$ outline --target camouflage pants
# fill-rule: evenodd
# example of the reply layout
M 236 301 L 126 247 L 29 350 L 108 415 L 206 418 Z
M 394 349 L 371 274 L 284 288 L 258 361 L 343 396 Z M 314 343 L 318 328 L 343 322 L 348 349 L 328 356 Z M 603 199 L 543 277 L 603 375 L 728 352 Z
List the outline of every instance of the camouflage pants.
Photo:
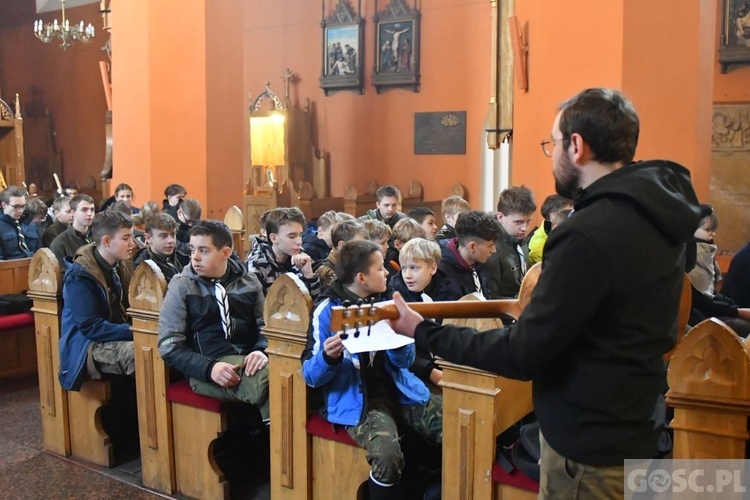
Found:
M 91 378 L 95 380 L 101 379 L 101 373 L 132 376 L 135 372 L 134 349 L 132 341 L 115 341 L 111 342 L 93 342 L 89 348 L 89 355 L 87 358 L 87 369 Z
M 232 387 L 225 388 L 220 386 L 212 381 L 205 381 L 195 378 L 190 378 L 190 386 L 195 393 L 212 397 L 223 401 L 249 403 L 258 408 L 264 421 L 270 419 L 268 376 L 268 369 L 267 365 L 252 376 L 246 376 L 243 369 L 240 374 L 241 378 L 240 383 Z M 230 355 L 219 358 L 220 361 L 242 366 L 244 361 L 245 355 Z
M 369 404 L 365 419 L 360 425 L 347 427 L 347 432 L 355 442 L 366 449 L 366 457 L 371 469 L 372 477 L 379 482 L 386 484 L 393 484 L 399 481 L 404 468 L 404 458 L 401 450 L 396 420 L 398 418 L 425 439 L 434 444 L 440 444 L 442 440 L 442 396 L 433 394 L 425 407 L 419 404 L 405 405 L 388 405 L 376 403 Z
M 574 462 L 564 457 L 551 448 L 540 433 L 541 456 L 540 489 L 538 499 L 543 500 L 552 499 L 556 500 L 579 499 L 619 499 L 624 497 L 624 471 L 623 466 L 592 466 Z

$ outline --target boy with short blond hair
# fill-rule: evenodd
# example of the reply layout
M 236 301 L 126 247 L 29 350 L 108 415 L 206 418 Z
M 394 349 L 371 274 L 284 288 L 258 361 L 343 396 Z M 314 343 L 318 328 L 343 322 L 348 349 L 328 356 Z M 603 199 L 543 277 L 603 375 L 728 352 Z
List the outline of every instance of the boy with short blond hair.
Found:
M 313 299 L 319 295 L 321 286 L 320 280 L 315 274 L 312 268 L 312 259 L 302 251 L 302 235 L 305 225 L 305 216 L 297 207 L 278 208 L 268 212 L 265 219 L 265 231 L 267 235 L 267 240 L 256 240 L 253 250 L 247 258 L 246 265 L 249 272 L 254 273 L 261 283 L 265 294 L 276 279 L 284 273 L 291 272 L 297 275 L 307 287 Z
M 434 241 L 418 237 L 411 239 L 403 245 L 398 256 L 401 270 L 390 278 L 389 286 L 395 291 L 400 292 L 406 302 L 454 301 L 460 299 L 464 295 L 459 285 L 438 268 L 442 257 L 440 245 Z M 416 358 L 410 369 L 415 374 L 426 383 L 431 381 L 436 387 L 442 378 L 442 372 L 438 369 L 433 356 L 429 352 L 417 346 Z
M 456 220 L 459 214 L 470 210 L 470 204 L 460 196 L 454 195 L 443 199 L 441 206 L 441 211 L 444 224 L 435 237 L 436 241 L 441 241 L 445 239 L 456 238 L 455 226 Z
M 399 261 L 399 252 L 405 243 L 414 238 L 426 238 L 425 232 L 421 225 L 416 220 L 409 218 L 398 221 L 393 229 L 391 237 L 392 244 L 388 249 L 385 255 L 385 265 L 390 277 L 394 275 L 400 270 Z
M 326 258 L 334 245 L 331 240 L 331 233 L 334 226 L 341 219 L 336 211 L 331 210 L 322 214 L 317 220 L 317 236 L 314 240 L 310 242 L 304 247 L 304 251 L 312 258 L 314 263 L 322 260 Z

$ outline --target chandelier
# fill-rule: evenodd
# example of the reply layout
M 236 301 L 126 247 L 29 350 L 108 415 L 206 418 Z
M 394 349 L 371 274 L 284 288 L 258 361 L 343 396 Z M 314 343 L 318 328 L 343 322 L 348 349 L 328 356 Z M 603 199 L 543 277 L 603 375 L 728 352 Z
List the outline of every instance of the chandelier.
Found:
M 36 37 L 45 43 L 50 43 L 58 39 L 61 41 L 60 47 L 64 50 L 73 45 L 74 41 L 79 41 L 83 43 L 88 43 L 90 39 L 95 37 L 95 31 L 92 23 L 85 26 L 83 20 L 78 24 L 71 25 L 65 14 L 65 0 L 61 0 L 62 16 L 62 21 L 60 24 L 56 18 L 52 23 L 44 24 L 42 20 L 35 21 L 34 26 L 34 33 Z

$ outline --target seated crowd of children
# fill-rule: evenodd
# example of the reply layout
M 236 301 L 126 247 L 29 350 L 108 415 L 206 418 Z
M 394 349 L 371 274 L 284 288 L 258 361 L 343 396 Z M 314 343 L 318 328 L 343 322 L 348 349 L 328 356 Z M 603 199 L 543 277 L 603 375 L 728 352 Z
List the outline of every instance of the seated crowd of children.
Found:
M 261 215 L 261 234 L 253 237 L 250 253 L 243 260 L 225 223 L 201 219 L 201 205 L 176 183 L 166 187 L 162 207 L 148 201 L 141 210 L 132 206 L 133 189 L 122 183 L 97 212 L 94 200 L 86 194 L 64 193 L 52 202 L 49 213 L 15 185 L 0 192 L 0 260 L 30 257 L 37 248 L 50 247 L 64 270 L 59 379 L 65 390 L 79 390 L 84 380 L 101 378 L 103 374 L 134 375 L 132 332 L 127 314 L 128 285 L 135 266 L 151 260 L 169 283 L 159 322 L 159 352 L 168 365 L 186 375 L 194 392 L 223 400 L 247 402 L 258 409 L 265 423 L 270 419 L 266 341 L 262 332 L 264 299 L 271 285 L 284 273 L 294 273 L 307 288 L 314 302 L 308 345 L 301 361 L 306 383 L 323 394 L 322 417 L 341 427 L 365 450 L 370 467 L 369 498 L 399 498 L 405 460 L 400 446 L 399 429 L 407 427 L 433 445 L 442 441 L 442 400 L 439 384 L 443 376 L 428 349 L 414 344 L 390 350 L 352 354 L 345 349 L 340 332 L 330 330 L 331 308 L 347 300 L 388 301 L 396 290 L 409 302 L 453 301 L 471 293 L 482 299 L 514 298 L 529 267 L 542 260 L 546 235 L 571 215 L 573 202 L 554 194 L 542 203 L 543 227 L 530 231 L 536 205 L 531 191 L 524 186 L 507 188 L 500 194 L 495 214 L 471 210 L 466 200 L 454 195 L 443 200 L 440 229 L 434 211 L 420 206 L 406 214 L 398 211 L 400 193 L 393 185 L 379 188 L 375 207 L 358 219 L 342 212 L 328 211 L 317 218 L 317 236 L 303 247 L 306 218 L 297 207 L 276 208 Z M 745 337 L 750 331 L 750 302 L 739 305 L 715 289 L 721 273 L 715 263 L 716 245 L 712 242 L 719 221 L 707 205 L 685 267 L 693 287 L 694 319 L 719 315 Z

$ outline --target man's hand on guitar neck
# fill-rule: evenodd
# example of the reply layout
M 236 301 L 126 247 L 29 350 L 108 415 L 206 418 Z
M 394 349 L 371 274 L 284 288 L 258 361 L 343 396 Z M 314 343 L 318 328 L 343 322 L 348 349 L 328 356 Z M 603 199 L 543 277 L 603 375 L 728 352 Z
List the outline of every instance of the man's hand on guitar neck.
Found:
M 393 330 L 400 334 L 413 338 L 414 336 L 417 325 L 425 319 L 421 315 L 409 307 L 399 292 L 394 292 L 393 299 L 395 305 L 399 313 L 399 317 L 396 319 L 391 319 L 387 320 Z

